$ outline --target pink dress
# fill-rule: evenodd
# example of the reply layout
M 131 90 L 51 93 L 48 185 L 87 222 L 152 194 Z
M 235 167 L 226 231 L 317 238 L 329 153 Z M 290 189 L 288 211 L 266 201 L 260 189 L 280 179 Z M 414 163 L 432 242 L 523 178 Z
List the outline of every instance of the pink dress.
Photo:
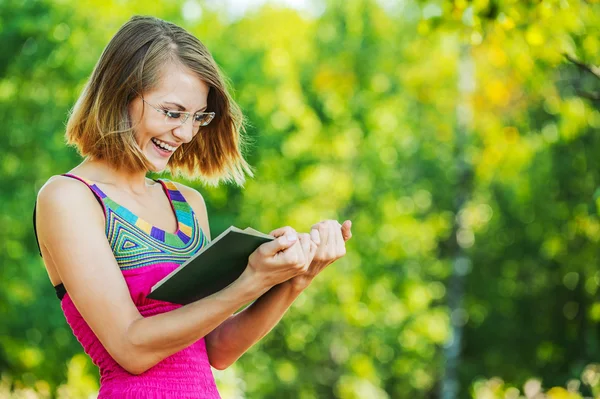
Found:
M 92 190 L 103 207 L 106 219 L 106 235 L 129 289 L 133 301 L 141 314 L 146 317 L 170 311 L 181 306 L 180 305 L 145 298 L 152 286 L 177 267 L 206 244 L 207 240 L 199 225 L 191 208 L 174 184 L 167 180 L 159 180 L 170 202 L 178 222 L 178 230 L 174 233 L 167 232 L 150 225 L 110 199 L 94 184 L 76 176 L 67 174 L 66 176 L 80 180 Z M 100 372 L 100 385 L 99 398 L 220 398 L 208 359 L 204 338 L 165 359 L 140 375 L 132 375 L 122 368 L 108 353 L 76 308 L 62 284 L 56 287 L 66 319 L 77 338 Z

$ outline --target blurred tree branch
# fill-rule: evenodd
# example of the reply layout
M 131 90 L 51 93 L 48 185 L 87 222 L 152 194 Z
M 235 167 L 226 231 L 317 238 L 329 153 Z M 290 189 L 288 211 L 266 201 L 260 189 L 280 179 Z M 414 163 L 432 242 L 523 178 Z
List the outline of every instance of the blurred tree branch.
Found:
M 591 74 L 592 75 L 596 78 L 600 80 L 600 67 L 595 66 L 586 64 L 576 59 L 568 54 L 564 54 L 564 55 L 567 60 L 575 65 L 580 69 Z
M 593 65 L 589 65 L 584 63 L 568 54 L 564 54 L 564 56 L 569 62 L 577 67 L 581 71 L 585 74 L 594 78 L 600 81 L 600 67 Z M 600 91 L 591 92 L 589 91 L 583 90 L 580 88 L 575 88 L 577 95 L 581 97 L 591 101 L 598 106 L 598 102 L 600 102 Z
M 593 101 L 600 101 L 600 92 L 596 93 L 591 93 L 580 90 L 577 90 L 577 94 L 582 97 Z

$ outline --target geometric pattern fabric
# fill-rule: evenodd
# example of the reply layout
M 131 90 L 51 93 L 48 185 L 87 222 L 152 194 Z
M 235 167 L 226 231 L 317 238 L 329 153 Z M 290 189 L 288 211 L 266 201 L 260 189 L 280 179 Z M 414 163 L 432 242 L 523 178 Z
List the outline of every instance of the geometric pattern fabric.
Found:
M 116 260 L 122 270 L 133 269 L 157 263 L 183 263 L 202 248 L 208 241 L 197 220 L 192 209 L 174 183 L 165 179 L 157 179 L 168 198 L 175 215 L 178 227 L 175 233 L 165 231 L 145 221 L 111 199 L 95 184 L 75 175 L 65 174 L 83 182 L 89 186 L 103 206 L 105 215 L 106 236 L 111 247 Z

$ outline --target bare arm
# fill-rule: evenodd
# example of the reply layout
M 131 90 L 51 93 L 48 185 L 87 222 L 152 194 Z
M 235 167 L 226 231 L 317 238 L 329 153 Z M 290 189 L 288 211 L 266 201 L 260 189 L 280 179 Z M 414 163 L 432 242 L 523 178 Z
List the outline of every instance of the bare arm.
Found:
M 295 275 L 307 269 L 300 258 L 302 251 L 297 242 L 287 242 L 282 239 L 269 243 L 273 248 L 263 249 L 260 260 L 268 259 L 267 252 L 277 253 L 275 246 L 281 246 L 284 250 L 271 265 L 270 273 L 264 273 L 257 267 L 248 267 L 239 279 L 227 288 L 213 295 L 170 312 L 145 318 L 139 312 L 132 301 L 127 286 L 104 234 L 104 220 L 102 210 L 87 187 L 80 183 L 67 178 L 55 178 L 45 185 L 38 196 L 38 230 L 45 261 L 53 266 L 78 310 L 109 353 L 123 368 L 134 374 L 142 373 L 165 358 L 190 345 L 205 336 L 243 305 L 260 296 L 291 273 Z M 288 270 L 293 263 L 294 272 Z
M 218 369 L 223 370 L 232 364 L 252 346 L 272 330 L 302 291 L 294 289 L 292 284 L 285 282 L 272 288 L 258 299 L 250 306 L 237 314 L 230 317 L 206 336 L 206 343 L 207 351 L 211 365 Z M 179 184 L 178 187 L 192 207 L 206 234 L 210 236 L 205 202 L 200 194 L 194 190 Z M 277 236 L 282 235 L 292 229 L 283 228 L 273 232 Z
M 338 221 L 324 221 L 313 226 L 311 233 L 311 241 L 319 246 L 308 271 L 272 288 L 249 307 L 243 311 L 229 318 L 206 337 L 207 350 L 212 365 L 219 369 L 224 369 L 233 363 L 252 346 L 266 335 L 281 319 L 296 298 L 325 267 L 345 255 L 345 241 L 351 238 L 350 221 L 345 221 L 340 230 Z M 286 228 L 282 228 L 270 233 L 276 236 L 285 233 Z
M 270 332 L 274 326 L 278 323 L 300 293 L 292 288 L 291 284 L 284 282 L 272 288 L 258 299 L 250 306 L 241 312 L 230 317 L 218 327 L 206 336 L 206 343 L 208 355 L 212 366 L 218 369 L 223 370 L 232 364 L 252 346 Z

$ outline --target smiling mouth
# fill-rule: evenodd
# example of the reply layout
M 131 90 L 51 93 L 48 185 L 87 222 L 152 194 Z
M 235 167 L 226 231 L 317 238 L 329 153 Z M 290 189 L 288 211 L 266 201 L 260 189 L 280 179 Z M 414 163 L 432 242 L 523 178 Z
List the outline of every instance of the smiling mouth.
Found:
M 151 140 L 155 146 L 158 150 L 164 153 L 169 154 L 173 153 L 177 148 L 169 145 L 157 139 L 153 138 Z

